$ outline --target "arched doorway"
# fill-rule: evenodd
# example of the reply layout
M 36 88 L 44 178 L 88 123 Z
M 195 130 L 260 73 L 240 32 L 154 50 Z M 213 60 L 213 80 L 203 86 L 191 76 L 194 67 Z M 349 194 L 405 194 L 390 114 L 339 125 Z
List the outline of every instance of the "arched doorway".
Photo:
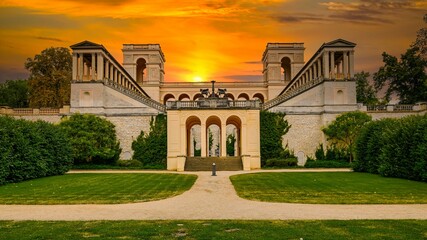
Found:
M 187 156 L 201 156 L 201 122 L 199 118 L 195 116 L 192 116 L 187 119 L 186 124 L 186 128 L 187 138 L 186 136 L 187 142 Z
M 291 61 L 289 57 L 285 57 L 281 59 L 281 65 L 283 72 L 281 76 L 284 81 L 291 81 Z
M 260 93 L 256 93 L 255 95 L 254 93 L 253 99 L 257 99 L 261 101 L 263 104 L 264 102 L 264 96 Z
M 136 72 L 137 79 L 136 79 L 138 83 L 142 84 L 145 80 L 146 82 L 146 60 L 143 58 L 139 58 L 136 63 L 137 65 L 137 74 Z
M 163 98 L 163 104 L 166 104 L 167 101 L 175 101 L 175 96 L 172 94 L 166 94 Z
M 207 156 L 221 156 L 221 151 L 222 153 L 223 149 L 221 149 L 222 144 L 221 143 L 221 131 L 223 131 L 221 128 L 221 120 L 216 116 L 210 116 L 206 121 L 206 134 L 207 138 L 206 140 L 207 152 Z
M 229 117 L 228 118 L 226 122 L 227 130 L 226 135 L 227 133 L 227 145 L 226 143 L 227 149 L 227 156 L 240 156 L 241 142 L 241 126 L 242 124 L 240 118 L 234 115 Z

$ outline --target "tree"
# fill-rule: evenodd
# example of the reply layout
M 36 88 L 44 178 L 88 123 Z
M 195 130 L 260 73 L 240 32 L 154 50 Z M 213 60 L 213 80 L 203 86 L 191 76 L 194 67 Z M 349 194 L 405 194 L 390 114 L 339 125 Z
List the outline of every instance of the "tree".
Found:
M 333 122 L 326 127 L 322 129 L 323 133 L 328 136 L 328 141 L 330 141 L 334 144 L 340 145 L 350 153 L 349 160 L 351 164 L 354 154 L 354 145 L 357 137 L 361 129 L 367 122 L 371 121 L 372 117 L 363 112 L 356 111 L 342 114 L 336 118 Z
M 371 75 L 367 72 L 361 71 L 363 72 L 357 73 L 355 74 L 356 84 L 356 88 L 357 102 L 359 103 L 363 103 L 366 105 L 371 105 L 375 104 L 379 101 L 378 100 L 376 96 L 376 92 L 372 85 L 369 84 L 368 77 Z
M 58 108 L 68 104 L 70 100 L 70 95 L 72 72 L 72 56 L 67 48 L 55 48 L 51 47 L 42 51 L 40 54 L 35 55 L 34 59 L 28 58 L 25 64 L 26 69 L 30 71 L 29 86 L 30 91 L 29 96 L 29 103 L 30 107 L 40 108 L 41 107 L 53 107 Z
M 234 135 L 235 134 L 230 134 L 227 136 L 226 143 L 226 151 L 228 156 L 235 156 L 235 145 L 236 139 Z
M 427 67 L 427 60 L 422 59 L 417 53 L 418 49 L 416 46 L 408 49 L 406 53 L 402 55 L 400 61 L 395 57 L 384 52 L 382 55 L 384 64 L 374 76 L 375 86 L 376 90 L 380 90 L 385 87 L 387 87 L 385 98 L 389 101 L 392 94 L 396 94 L 400 97 L 400 102 L 406 104 L 412 104 L 421 101 L 427 101 L 427 76 L 424 69 Z
M 424 27 L 417 31 L 417 37 L 415 41 L 411 46 L 412 47 L 417 48 L 420 55 L 425 59 L 427 59 L 427 28 Z M 427 14 L 425 14 L 423 18 L 424 22 L 427 23 Z
M 289 130 L 291 126 L 288 123 L 284 118 L 286 113 L 277 113 L 265 111 L 260 111 L 260 136 L 261 164 L 264 165 L 268 159 L 277 158 L 284 155 L 285 150 L 283 147 L 283 142 L 282 138 Z
M 9 80 L 4 83 L 0 84 L 0 106 L 7 106 L 15 108 L 23 108 L 28 107 L 28 89 L 27 80 Z
M 143 163 L 143 167 L 158 168 L 165 168 L 166 164 L 167 152 L 167 120 L 165 115 L 160 114 L 150 120 L 150 132 L 146 134 L 142 130 L 140 135 L 137 138 L 132 144 L 132 148 L 134 151 L 133 159 L 137 160 Z
M 73 148 L 73 156 L 75 164 L 114 164 L 119 158 L 121 151 L 120 145 L 117 139 L 114 124 L 103 118 L 90 114 L 74 114 L 69 117 L 64 118 L 59 125 L 66 134 Z

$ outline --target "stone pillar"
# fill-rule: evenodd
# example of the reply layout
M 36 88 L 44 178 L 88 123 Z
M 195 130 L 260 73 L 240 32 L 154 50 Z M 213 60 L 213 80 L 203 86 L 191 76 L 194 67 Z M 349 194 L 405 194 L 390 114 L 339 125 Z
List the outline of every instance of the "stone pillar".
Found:
M 317 72 L 318 70 L 317 76 L 318 78 L 322 76 L 322 75 L 321 71 L 322 73 L 321 65 L 321 61 L 320 57 L 317 61 Z
M 225 157 L 227 156 L 226 145 L 226 124 L 224 121 L 221 125 L 220 133 L 221 135 L 220 142 L 221 140 L 221 157 Z
M 111 62 L 109 63 L 110 67 L 110 80 L 114 82 L 114 67 L 112 63 Z
M 96 64 L 95 59 L 95 55 L 96 57 L 95 53 L 92 53 L 91 69 L 91 80 L 95 80 L 96 79 L 95 74 L 96 74 L 95 69 Z
M 354 51 L 350 51 L 349 54 L 350 54 L 349 57 L 349 64 L 350 78 L 353 78 L 354 76 Z
M 110 70 L 109 63 L 108 59 L 106 59 L 105 64 L 105 76 L 103 76 L 107 79 L 110 79 Z
M 335 52 L 331 51 L 330 54 L 331 55 L 330 58 L 330 77 L 331 79 L 335 79 L 335 61 L 334 56 Z
M 325 51 L 323 54 L 323 71 L 324 77 L 325 79 L 329 79 L 330 78 L 329 71 L 329 52 Z
M 102 53 L 98 53 L 97 56 L 97 80 L 103 80 L 104 78 L 104 59 L 102 55 Z
M 77 58 L 77 54 L 75 53 L 73 53 L 72 56 L 72 80 L 76 80 L 77 78 L 78 62 Z
M 82 81 L 83 80 L 84 68 L 83 54 L 79 54 L 78 63 L 78 80 Z
M 349 74 L 348 69 L 349 61 L 348 52 L 346 51 L 344 52 L 343 53 L 343 71 L 344 77 L 345 79 L 349 78 Z
M 206 127 L 206 123 L 202 122 L 201 125 L 201 157 L 207 157 L 207 136 L 206 131 L 207 131 Z

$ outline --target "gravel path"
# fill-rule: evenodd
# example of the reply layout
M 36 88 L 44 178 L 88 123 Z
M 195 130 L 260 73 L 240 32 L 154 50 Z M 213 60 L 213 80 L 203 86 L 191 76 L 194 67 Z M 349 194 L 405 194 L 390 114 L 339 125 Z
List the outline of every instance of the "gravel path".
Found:
M 338 205 L 316 204 L 271 203 L 246 200 L 238 197 L 229 179 L 230 175 L 249 173 L 243 171 L 239 172 L 218 172 L 216 176 L 211 176 L 211 172 L 186 172 L 182 174 L 197 174 L 198 178 L 193 187 L 182 195 L 167 199 L 158 201 L 138 203 L 109 205 L 105 204 L 101 205 L 0 205 L 0 220 L 160 220 L 187 219 L 191 220 L 214 219 L 297 219 L 339 219 L 343 220 L 350 219 L 427 219 L 427 204 L 389 205 Z M 93 171 L 73 171 L 76 173 Z M 118 171 L 101 171 L 105 172 L 113 172 L 118 173 Z M 335 171 L 350 171 L 343 169 Z M 290 170 L 294 172 L 299 170 Z M 259 171 L 251 171 L 251 173 Z

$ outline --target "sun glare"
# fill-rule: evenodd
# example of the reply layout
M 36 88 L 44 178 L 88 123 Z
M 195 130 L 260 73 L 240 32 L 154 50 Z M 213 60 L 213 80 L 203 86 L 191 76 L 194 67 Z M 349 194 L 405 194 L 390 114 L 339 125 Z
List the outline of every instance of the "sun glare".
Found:
M 202 82 L 203 79 L 199 76 L 195 76 L 194 78 L 193 76 L 193 81 L 196 82 Z

